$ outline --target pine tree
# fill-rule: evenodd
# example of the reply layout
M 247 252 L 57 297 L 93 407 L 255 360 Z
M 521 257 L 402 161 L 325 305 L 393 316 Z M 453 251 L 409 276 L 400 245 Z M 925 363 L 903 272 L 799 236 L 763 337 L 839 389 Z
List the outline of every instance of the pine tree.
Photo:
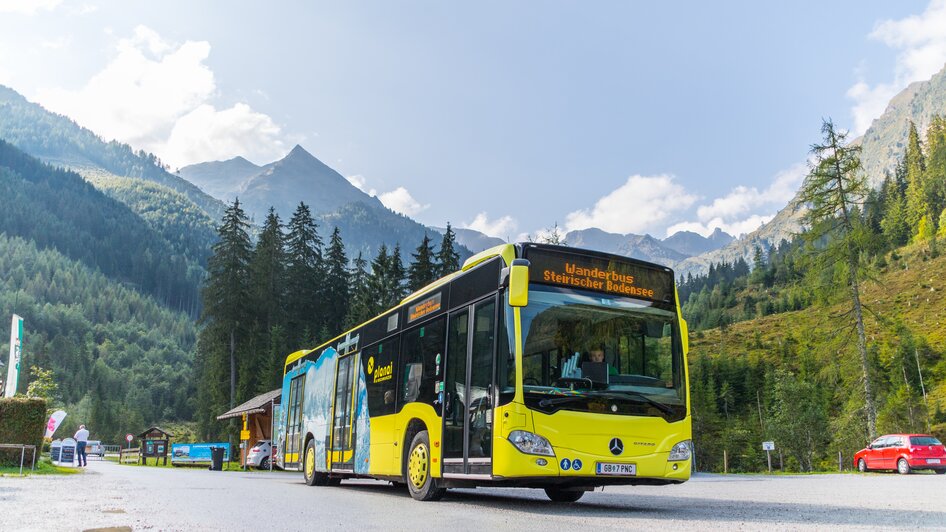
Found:
M 340 333 L 344 325 L 348 313 L 350 293 L 348 261 L 339 229 L 336 225 L 331 235 L 325 261 L 325 291 L 322 298 L 327 310 L 325 325 L 329 335 L 334 335 Z
M 867 194 L 867 186 L 861 174 L 860 146 L 847 146 L 846 133 L 837 133 L 831 120 L 825 120 L 822 127 L 824 138 L 823 144 L 813 145 L 811 151 L 815 159 L 801 191 L 801 200 L 810 206 L 804 218 L 811 229 L 804 235 L 810 244 L 816 245 L 827 240 L 826 248 L 817 251 L 814 263 L 823 271 L 834 270 L 837 265 L 841 265 L 847 269 L 847 280 L 850 291 L 851 314 L 857 335 L 857 348 L 860 355 L 868 433 L 873 437 L 876 433 L 876 410 L 871 382 L 862 307 L 860 296 L 860 283 L 865 260 L 862 250 L 865 246 L 865 233 L 863 224 L 855 214 L 862 206 Z
M 203 313 L 201 320 L 208 325 L 207 333 L 218 337 L 209 340 L 214 342 L 219 341 L 221 333 L 228 345 L 230 382 L 229 403 L 231 407 L 236 404 L 237 360 L 237 345 L 241 334 L 249 329 L 251 318 L 248 313 L 248 304 L 251 292 L 248 281 L 252 247 L 248 232 L 249 225 L 248 218 L 237 200 L 226 209 L 218 232 L 220 240 L 213 246 L 213 254 L 208 260 L 208 275 L 206 283 L 202 291 Z M 215 383 L 204 383 L 213 386 Z
M 438 278 L 455 272 L 460 269 L 459 254 L 455 249 L 456 239 L 455 233 L 452 229 L 451 224 L 448 222 L 440 247 L 436 255 L 436 260 L 439 266 Z
M 412 292 L 420 289 L 437 279 L 437 266 L 434 261 L 434 250 L 429 236 L 426 233 L 421 243 L 413 254 L 413 261 L 409 269 L 409 287 Z
M 322 252 L 322 242 L 317 230 L 317 226 L 307 205 L 300 202 L 288 225 L 287 246 L 287 306 L 290 315 L 288 337 L 293 344 L 302 345 L 316 341 L 313 335 L 320 330 L 325 314 L 323 304 L 319 301 L 323 290 L 324 267 Z

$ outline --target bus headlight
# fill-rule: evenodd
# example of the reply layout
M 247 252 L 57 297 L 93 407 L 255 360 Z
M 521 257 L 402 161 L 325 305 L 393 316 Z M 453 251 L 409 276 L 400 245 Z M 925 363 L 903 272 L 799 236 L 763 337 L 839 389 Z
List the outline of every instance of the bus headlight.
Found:
M 508 440 L 516 446 L 519 451 L 527 454 L 551 456 L 555 456 L 549 441 L 543 437 L 530 432 L 518 430 L 514 430 L 509 435 Z
M 689 460 L 691 456 L 691 440 L 685 440 L 674 445 L 669 454 L 668 461 L 678 461 Z

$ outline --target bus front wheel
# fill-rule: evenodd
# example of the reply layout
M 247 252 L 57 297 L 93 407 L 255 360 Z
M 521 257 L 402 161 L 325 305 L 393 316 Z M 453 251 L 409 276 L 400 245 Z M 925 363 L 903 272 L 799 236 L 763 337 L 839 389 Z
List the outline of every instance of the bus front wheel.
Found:
M 584 491 L 576 490 L 570 490 L 554 488 L 546 488 L 545 491 L 550 500 L 557 502 L 571 503 L 579 500 L 584 495 Z
M 446 489 L 436 487 L 436 482 L 431 473 L 431 448 L 428 433 L 426 430 L 417 433 L 412 440 L 407 460 L 407 466 L 405 474 L 405 480 L 410 494 L 415 500 L 424 501 L 432 501 L 439 500 L 445 493 Z

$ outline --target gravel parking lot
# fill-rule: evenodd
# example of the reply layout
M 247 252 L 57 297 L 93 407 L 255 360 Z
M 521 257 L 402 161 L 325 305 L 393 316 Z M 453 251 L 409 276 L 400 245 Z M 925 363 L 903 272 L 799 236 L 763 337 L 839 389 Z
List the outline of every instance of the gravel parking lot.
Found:
M 419 503 L 386 482 L 350 481 L 339 487 L 306 487 L 297 473 L 211 472 L 206 470 L 133 467 L 94 461 L 82 475 L 0 478 L 0 530 L 85 530 L 99 528 L 146 530 L 296 530 L 308 529 L 427 530 L 449 528 L 455 530 L 496 530 L 707 529 L 750 530 L 946 528 L 946 476 L 920 474 L 905 476 L 881 473 L 809 476 L 699 475 L 684 485 L 660 487 L 616 487 L 587 494 L 578 504 L 551 504 L 540 490 L 512 489 L 451 490 L 441 503 Z

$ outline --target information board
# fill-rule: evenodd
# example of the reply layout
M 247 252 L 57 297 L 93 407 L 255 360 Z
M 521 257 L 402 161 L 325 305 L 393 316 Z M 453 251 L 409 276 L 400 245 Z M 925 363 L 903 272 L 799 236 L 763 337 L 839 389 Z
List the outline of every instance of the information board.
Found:
M 76 456 L 76 439 L 68 438 L 62 441 L 61 453 L 59 463 L 61 465 L 72 466 Z
M 230 445 L 225 442 L 218 442 L 216 443 L 176 443 L 171 445 L 172 449 L 171 460 L 172 464 L 177 463 L 211 462 L 211 447 L 224 447 L 224 461 L 230 461 Z
M 52 462 L 57 463 L 60 461 L 61 452 L 62 448 L 62 441 L 57 439 L 51 442 L 50 447 L 50 457 Z

